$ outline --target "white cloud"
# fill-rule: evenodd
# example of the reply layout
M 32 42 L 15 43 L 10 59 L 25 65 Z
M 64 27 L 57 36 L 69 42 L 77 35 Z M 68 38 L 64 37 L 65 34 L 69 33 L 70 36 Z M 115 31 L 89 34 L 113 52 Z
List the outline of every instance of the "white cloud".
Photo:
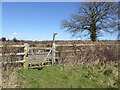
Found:
M 19 33 L 14 32 L 13 35 L 17 35 Z
M 17 32 L 14 32 L 8 37 L 12 39 L 15 38 L 19 39 L 21 35 L 21 34 Z

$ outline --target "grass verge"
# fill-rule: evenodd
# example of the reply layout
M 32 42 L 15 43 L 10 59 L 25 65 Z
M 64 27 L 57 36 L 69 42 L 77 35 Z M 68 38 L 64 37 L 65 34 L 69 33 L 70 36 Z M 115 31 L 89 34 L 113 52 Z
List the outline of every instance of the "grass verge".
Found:
M 79 70 L 77 71 L 75 71 L 69 68 L 66 68 L 63 70 L 60 69 L 60 65 L 58 65 L 54 66 L 44 67 L 44 68 L 40 70 L 34 69 L 28 69 L 30 70 L 22 69 L 18 70 L 19 74 L 19 78 L 18 80 L 21 85 L 26 88 L 118 88 L 118 86 L 120 82 L 118 79 L 118 68 L 113 65 L 109 65 L 106 67 L 102 67 L 98 65 L 95 65 L 91 67 L 87 67 L 79 68 Z

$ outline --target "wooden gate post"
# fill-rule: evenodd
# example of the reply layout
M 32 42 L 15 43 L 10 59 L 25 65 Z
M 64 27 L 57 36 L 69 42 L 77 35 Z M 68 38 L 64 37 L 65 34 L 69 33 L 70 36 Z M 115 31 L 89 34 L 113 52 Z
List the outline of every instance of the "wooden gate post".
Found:
M 28 65 L 29 65 L 28 61 L 28 57 L 29 45 L 28 43 L 23 44 L 25 45 L 24 52 L 25 53 L 24 58 L 24 62 L 25 60 L 24 64 L 24 68 L 27 69 L 28 69 Z
M 52 49 L 53 47 L 52 52 L 52 65 L 54 65 L 55 61 L 55 47 L 56 49 L 55 44 L 55 37 L 57 34 L 58 33 L 53 33 L 53 44 Z
M 52 60 L 52 65 L 54 65 L 55 61 L 55 43 L 53 43 L 53 47 L 52 54 L 53 59 Z

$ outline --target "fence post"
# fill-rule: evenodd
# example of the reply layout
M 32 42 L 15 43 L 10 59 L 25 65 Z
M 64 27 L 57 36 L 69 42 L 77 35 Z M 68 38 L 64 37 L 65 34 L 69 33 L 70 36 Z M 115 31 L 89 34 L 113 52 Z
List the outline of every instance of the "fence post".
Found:
M 53 47 L 52 56 L 53 56 L 52 65 L 54 65 L 55 61 L 55 50 L 56 46 L 55 48 L 55 43 L 53 43 Z
M 25 60 L 24 64 L 24 68 L 27 69 L 28 69 L 28 64 L 29 66 L 28 60 L 28 56 L 27 56 L 29 49 L 29 44 L 27 43 L 23 44 L 25 45 L 24 52 L 25 53 L 24 58 L 24 62 Z
M 57 34 L 58 33 L 53 33 L 53 44 L 52 49 L 53 47 L 52 54 L 52 65 L 54 65 L 55 61 L 55 37 Z

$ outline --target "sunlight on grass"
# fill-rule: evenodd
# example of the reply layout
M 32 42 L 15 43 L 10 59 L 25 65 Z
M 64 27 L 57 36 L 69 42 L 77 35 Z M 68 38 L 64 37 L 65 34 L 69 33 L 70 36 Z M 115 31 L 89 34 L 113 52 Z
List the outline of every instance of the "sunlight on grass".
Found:
M 23 82 L 24 80 L 24 87 L 27 88 L 103 88 L 117 88 L 119 82 L 116 76 L 115 77 L 115 72 L 117 72 L 117 69 L 115 68 L 109 67 L 111 68 L 107 68 L 104 70 L 98 68 L 100 67 L 96 66 L 88 68 L 81 68 L 78 72 L 67 69 L 63 70 L 60 70 L 60 66 L 58 65 L 56 66 L 51 66 L 43 68 L 42 70 L 32 69 L 27 70 L 23 69 L 20 70 L 19 77 L 20 82 Z M 107 74 L 104 73 L 108 72 L 107 73 Z

